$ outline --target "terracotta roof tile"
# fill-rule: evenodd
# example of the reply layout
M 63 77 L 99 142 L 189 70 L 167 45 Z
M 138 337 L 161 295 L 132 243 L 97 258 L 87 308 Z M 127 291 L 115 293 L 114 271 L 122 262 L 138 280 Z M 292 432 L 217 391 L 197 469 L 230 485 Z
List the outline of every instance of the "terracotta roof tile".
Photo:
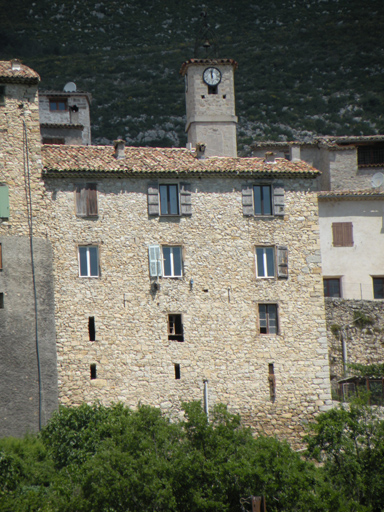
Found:
M 89 146 L 43 145 L 42 152 L 44 175 L 63 175 L 84 172 L 114 174 L 213 174 L 227 174 L 273 176 L 303 177 L 314 178 L 321 173 L 303 161 L 291 162 L 285 159 L 276 159 L 275 163 L 267 162 L 260 158 L 246 158 L 212 157 L 204 159 L 197 159 L 195 153 L 183 148 L 155 148 L 125 147 L 125 158 L 116 159 L 113 146 Z
M 233 66 L 235 70 L 236 69 L 238 68 L 238 64 L 235 60 L 231 59 L 201 59 L 193 58 L 186 61 L 182 64 L 180 71 L 179 72 L 183 77 L 186 72 L 189 65 L 191 64 L 214 65 L 224 64 L 224 65 L 228 64 Z
M 73 129 L 82 129 L 85 127 L 81 124 L 61 123 L 40 123 L 40 126 L 44 128 L 54 128 Z
M 384 199 L 384 192 L 376 189 L 370 189 L 366 190 L 350 190 L 328 191 L 324 191 L 318 192 L 318 198 L 321 200 L 334 200 L 343 199 L 347 200 L 358 199 Z
M 0 61 L 0 82 L 13 83 L 24 83 L 37 84 L 40 80 L 40 76 L 34 71 L 30 68 L 20 63 L 20 69 L 12 69 L 12 61 Z

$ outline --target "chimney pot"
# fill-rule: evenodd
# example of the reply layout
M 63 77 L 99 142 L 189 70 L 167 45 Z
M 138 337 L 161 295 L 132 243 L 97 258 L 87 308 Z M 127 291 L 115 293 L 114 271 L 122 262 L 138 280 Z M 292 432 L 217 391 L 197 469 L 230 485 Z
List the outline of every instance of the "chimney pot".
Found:
M 196 144 L 196 148 L 197 158 L 200 159 L 205 159 L 205 156 L 206 144 L 202 143 L 198 143 Z
M 12 71 L 20 71 L 21 69 L 21 64 L 20 60 L 16 59 L 12 59 L 11 62 L 11 67 Z
M 125 157 L 125 140 L 119 139 L 114 141 L 114 146 L 115 152 L 114 154 L 115 158 L 120 159 L 124 159 Z
M 290 160 L 293 162 L 302 160 L 301 159 L 301 149 L 299 145 L 291 145 L 290 148 Z
M 265 160 L 263 161 L 270 163 L 275 163 L 275 154 L 271 151 L 269 151 L 265 153 Z

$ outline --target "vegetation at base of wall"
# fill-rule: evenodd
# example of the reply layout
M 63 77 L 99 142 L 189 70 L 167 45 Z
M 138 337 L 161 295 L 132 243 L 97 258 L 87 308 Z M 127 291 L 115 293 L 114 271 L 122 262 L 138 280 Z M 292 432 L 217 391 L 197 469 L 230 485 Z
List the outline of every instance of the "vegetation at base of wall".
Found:
M 381 0 L 370 0 L 368 9 L 363 9 L 359 0 L 309 0 L 302 2 L 255 0 L 211 0 L 204 6 L 208 8 L 208 20 L 217 37 L 220 57 L 235 59 L 240 64 L 236 74 L 236 111 L 239 118 L 239 149 L 246 153 L 253 140 L 307 140 L 316 135 L 352 135 L 384 133 L 384 93 L 382 85 L 384 70 L 382 28 L 384 24 L 384 11 Z M 131 145 L 163 145 L 184 146 L 186 142 L 184 84 L 179 71 L 182 62 L 193 57 L 194 42 L 201 24 L 202 4 L 194 1 L 156 0 L 122 2 L 118 0 L 67 0 L 63 2 L 14 0 L 2 4 L 0 20 L 0 59 L 18 58 L 41 74 L 43 89 L 61 90 L 67 81 L 74 81 L 80 89 L 92 93 L 92 133 L 94 142 L 104 144 L 122 137 Z
M 19 439 L 7 438 L 0 440 L 0 511 L 9 512 L 42 511 L 78 512 L 181 511 L 186 512 L 251 511 L 251 495 L 265 495 L 268 512 L 288 511 L 311 512 L 333 511 L 344 512 L 378 512 L 384 500 L 384 423 L 363 405 L 351 405 L 348 410 L 340 408 L 319 415 L 306 439 L 308 447 L 307 456 L 322 462 L 323 466 L 316 466 L 296 452 L 285 442 L 263 436 L 255 438 L 249 429 L 242 426 L 240 417 L 229 413 L 224 405 L 215 406 L 208 423 L 200 403 L 184 404 L 185 416 L 183 421 L 172 422 L 154 407 L 140 406 L 134 411 L 120 404 L 109 407 L 83 405 L 77 408 L 61 408 L 39 435 Z
M 361 328 L 364 328 L 370 325 L 374 325 L 374 320 L 363 312 L 361 311 L 354 311 L 354 317 L 353 324 Z

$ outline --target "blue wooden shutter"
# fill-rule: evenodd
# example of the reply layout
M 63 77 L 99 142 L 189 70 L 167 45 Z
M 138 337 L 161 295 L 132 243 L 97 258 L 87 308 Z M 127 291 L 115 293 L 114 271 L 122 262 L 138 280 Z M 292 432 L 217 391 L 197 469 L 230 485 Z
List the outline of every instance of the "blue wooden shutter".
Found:
M 9 217 L 9 195 L 8 186 L 4 185 L 0 185 L 0 218 L 3 218 L 8 219 Z

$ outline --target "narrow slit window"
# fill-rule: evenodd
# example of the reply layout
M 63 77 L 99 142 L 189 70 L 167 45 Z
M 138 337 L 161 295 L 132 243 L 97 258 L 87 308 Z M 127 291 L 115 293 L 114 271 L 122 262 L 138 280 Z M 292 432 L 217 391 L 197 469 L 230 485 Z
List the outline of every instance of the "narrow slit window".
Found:
M 4 309 L 4 293 L 0 293 L 0 309 Z
M 184 337 L 182 319 L 182 315 L 180 314 L 172 314 L 168 316 L 168 340 L 170 340 L 182 342 L 184 341 Z
M 96 337 L 95 326 L 95 317 L 89 317 L 88 322 L 89 340 L 90 341 L 95 341 Z
M 90 376 L 91 380 L 95 380 L 97 377 L 97 371 L 96 364 L 91 364 L 90 367 Z
M 2 262 L 2 245 L 0 242 L 0 269 L 1 271 L 3 267 Z
M 175 378 L 176 380 L 180 380 L 181 376 L 180 375 L 180 364 L 176 364 L 178 363 L 174 364 L 175 372 Z
M 268 368 L 268 373 L 269 373 L 268 377 L 270 392 L 270 397 L 271 401 L 274 401 L 276 397 L 276 382 L 274 372 L 274 365 L 273 363 L 269 363 Z

